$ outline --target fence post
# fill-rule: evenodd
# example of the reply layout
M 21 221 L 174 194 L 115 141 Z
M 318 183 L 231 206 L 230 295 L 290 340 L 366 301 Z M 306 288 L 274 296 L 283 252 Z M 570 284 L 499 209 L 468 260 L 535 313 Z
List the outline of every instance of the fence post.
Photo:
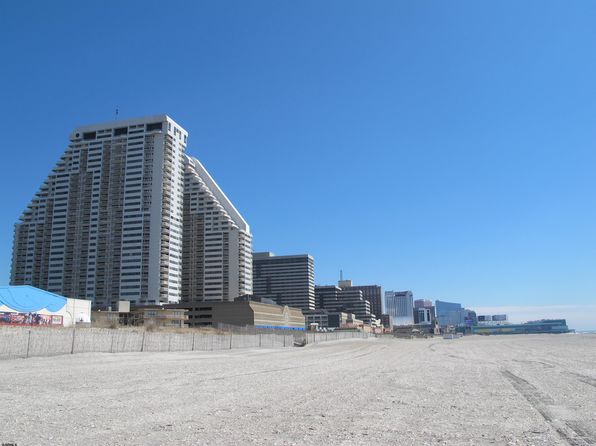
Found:
M 29 329 L 28 334 L 27 348 L 26 353 L 26 358 L 30 357 L 29 356 L 30 344 L 31 333 L 31 329 Z
M 144 347 L 145 335 L 146 331 L 144 330 L 143 329 L 142 341 L 141 346 L 141 350 L 139 351 L 143 352 L 144 351 Z
M 286 335 L 285 334 L 283 335 L 284 345 L 282 346 L 286 347 Z
M 71 354 L 75 353 L 74 352 L 75 336 L 75 326 L 73 325 L 72 337 Z M 73 322 L 74 324 L 74 321 Z
M 170 333 L 169 336 L 168 348 L 168 352 L 172 351 L 171 350 L 171 343 L 172 333 Z
M 263 346 L 262 345 L 262 335 L 263 334 L 259 333 L 259 347 Z
M 196 332 L 193 332 L 192 345 L 191 351 L 194 351 L 195 347 L 195 340 Z
M 228 348 L 232 349 L 232 336 L 233 336 L 231 332 L 230 335 L 230 347 Z
M 113 330 L 112 334 L 110 350 L 110 353 L 113 353 L 113 348 L 115 333 Z

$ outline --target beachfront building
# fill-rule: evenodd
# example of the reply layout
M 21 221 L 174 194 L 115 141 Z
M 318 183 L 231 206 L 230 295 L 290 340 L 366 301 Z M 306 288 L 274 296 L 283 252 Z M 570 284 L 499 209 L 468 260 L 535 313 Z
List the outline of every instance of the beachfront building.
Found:
M 412 291 L 385 291 L 385 303 L 386 313 L 389 315 L 391 326 L 402 326 L 414 324 L 413 295 Z
M 371 311 L 371 304 L 363 296 L 362 291 L 357 289 L 343 289 L 334 285 L 321 286 L 317 285 L 315 288 L 315 292 L 317 304 L 317 309 L 324 309 L 329 311 L 338 312 L 353 313 L 357 319 L 363 321 L 364 324 L 370 325 L 376 322 L 376 317 Z
M 284 305 L 305 310 L 315 310 L 314 261 L 313 257 L 307 254 L 278 256 L 270 252 L 253 253 L 252 263 L 253 273 L 253 295 L 271 299 L 279 305 Z
M 343 291 L 351 291 L 358 290 L 362 292 L 362 297 L 366 300 L 370 302 L 371 312 L 374 315 L 380 316 L 383 312 L 383 307 L 382 290 L 380 285 L 353 285 L 351 280 L 339 280 L 338 285 Z
M 183 218 L 182 279 L 181 302 L 206 301 L 232 301 L 240 296 L 252 294 L 252 237 L 249 226 L 228 198 L 197 158 L 185 156 L 185 173 Z
M 548 319 L 544 320 L 531 321 L 521 324 L 506 324 L 473 326 L 471 329 L 474 334 L 488 335 L 511 334 L 531 334 L 546 333 L 555 334 L 568 333 L 571 331 L 568 327 L 565 319 Z
M 72 299 L 30 286 L 0 286 L 0 325 L 21 326 L 69 327 L 78 324 L 89 324 L 91 320 L 91 302 L 87 300 Z
M 166 114 L 146 117 L 78 127 L 70 135 L 69 145 L 15 225 L 11 279 L 13 285 L 32 285 L 67 297 L 91 300 L 97 307 L 109 307 L 124 299 L 138 305 L 153 305 L 179 301 L 183 296 L 188 299 L 232 299 L 251 290 L 250 237 L 248 226 L 237 219 L 217 186 L 198 162 L 185 155 L 188 133 Z M 187 216 L 205 216 L 191 221 L 191 230 L 184 230 L 185 208 Z M 185 182 L 196 189 L 185 195 Z M 183 255 L 194 262 L 183 262 Z
M 437 321 L 441 327 L 454 326 L 459 326 L 464 325 L 465 321 L 465 311 L 459 303 L 455 303 L 436 300 L 435 304 Z

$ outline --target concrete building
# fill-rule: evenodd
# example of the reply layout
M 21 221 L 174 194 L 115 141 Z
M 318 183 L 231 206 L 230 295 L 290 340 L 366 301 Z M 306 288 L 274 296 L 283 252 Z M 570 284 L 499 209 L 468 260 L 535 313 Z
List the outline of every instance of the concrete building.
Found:
M 390 314 L 382 314 L 380 320 L 381 318 L 381 324 L 386 328 L 391 328 L 391 319 L 389 315 Z
M 433 324 L 436 320 L 436 314 L 434 304 L 433 306 L 432 301 L 424 299 L 419 299 L 414 301 L 414 324 Z
M 320 309 L 338 312 L 353 313 L 357 319 L 363 321 L 364 324 L 370 325 L 376 322 L 375 315 L 371 313 L 371 307 L 369 302 L 365 300 L 360 290 L 348 288 L 344 289 L 337 286 L 331 285 L 329 286 L 315 286 L 315 292 L 316 300 Z
M 249 228 L 198 161 L 185 155 L 188 133 L 167 115 L 159 115 L 79 127 L 70 134 L 70 144 L 15 225 L 11 281 L 14 285 L 31 285 L 72 298 L 87 299 L 101 307 L 110 306 L 123 299 L 138 305 L 152 305 L 178 301 L 183 297 L 188 300 L 218 299 L 228 300 L 251 291 L 250 242 Z M 185 212 L 189 223 L 184 225 Z
M 223 324 L 237 326 L 253 326 L 257 328 L 296 330 L 305 330 L 305 318 L 300 309 L 246 299 L 241 299 L 231 302 L 196 302 L 171 306 L 175 308 L 186 308 L 189 313 L 188 323 L 190 327 L 211 326 L 217 326 L 217 324 Z
M 339 280 L 338 285 L 341 289 L 346 291 L 355 290 L 361 291 L 364 299 L 370 302 L 371 309 L 371 313 L 379 317 L 384 313 L 382 293 L 381 285 L 361 285 L 357 286 L 353 285 L 351 280 Z
M 274 300 L 279 305 L 284 305 L 305 310 L 315 310 L 314 261 L 312 256 L 306 254 L 277 256 L 270 252 L 253 253 L 253 294 Z
M 392 326 L 397 326 L 410 325 L 414 324 L 413 299 L 413 293 L 410 291 L 385 291 L 385 305 L 386 311 L 390 318 Z
M 170 304 L 166 305 L 150 305 L 131 308 L 129 301 L 119 301 L 117 306 L 100 309 L 96 308 L 91 313 L 91 317 L 92 325 L 96 327 L 133 326 L 146 326 L 176 328 L 184 328 L 188 327 L 188 310 Z
M 173 328 L 184 328 L 188 327 L 188 310 L 181 308 L 173 307 L 169 305 L 154 305 L 132 308 L 130 312 L 125 314 L 123 321 L 123 325 L 164 327 Z
M 252 293 L 252 238 L 249 226 L 231 202 L 202 165 L 196 158 L 186 157 L 185 172 L 183 227 L 183 237 L 184 243 L 182 251 L 183 266 L 182 273 L 182 291 L 181 298 L 182 302 L 203 301 L 230 301 L 240 296 Z
M 414 324 L 431 324 L 435 318 L 433 313 L 430 308 L 420 307 L 418 308 L 414 308 Z
M 91 301 L 68 298 L 30 286 L 0 286 L 0 325 L 48 326 L 63 327 L 68 327 L 78 324 L 89 324 L 91 320 Z
M 356 318 L 354 314 L 337 311 L 333 311 L 323 309 L 311 310 L 303 311 L 306 321 L 307 329 L 315 325 L 320 329 L 332 329 L 351 328 L 355 325 Z

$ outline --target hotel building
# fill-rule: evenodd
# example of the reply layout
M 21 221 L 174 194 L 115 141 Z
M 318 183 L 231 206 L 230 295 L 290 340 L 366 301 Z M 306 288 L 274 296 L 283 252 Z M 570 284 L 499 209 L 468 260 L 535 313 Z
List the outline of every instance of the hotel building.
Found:
M 230 300 L 251 290 L 250 248 L 251 238 L 248 226 L 236 213 L 229 211 L 231 204 L 197 160 L 186 156 L 187 132 L 167 115 L 159 115 L 76 128 L 70 135 L 70 144 L 21 216 L 15 227 L 11 279 L 13 285 L 31 285 L 72 298 L 89 299 L 98 307 L 114 305 L 121 299 L 139 305 L 149 305 L 177 302 L 182 298 L 198 300 L 211 299 Z M 184 223 L 185 214 L 189 216 L 203 215 L 203 233 L 196 224 L 189 231 Z M 184 262 L 183 257 L 201 259 L 204 275 L 200 280 L 197 265 Z M 214 255 L 221 251 L 217 264 L 206 257 L 208 251 Z M 200 190 L 195 194 L 187 192 L 189 184 Z

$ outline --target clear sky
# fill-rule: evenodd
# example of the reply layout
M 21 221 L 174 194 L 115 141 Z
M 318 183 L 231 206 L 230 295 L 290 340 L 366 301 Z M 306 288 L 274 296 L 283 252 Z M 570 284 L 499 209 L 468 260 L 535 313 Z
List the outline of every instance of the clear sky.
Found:
M 9 280 L 13 225 L 68 144 L 68 135 L 74 126 L 112 120 L 117 106 L 122 118 L 167 112 L 190 133 L 188 152 L 200 159 L 251 225 L 255 250 L 269 250 L 279 254 L 308 253 L 314 255 L 317 284 L 335 283 L 341 270 L 357 284 L 380 284 L 387 290 L 411 289 L 415 297 L 462 302 L 466 307 L 508 307 L 549 311 L 554 308 L 576 328 L 596 328 L 596 3 L 592 1 L 431 1 L 331 1 L 76 1 L 0 2 L 0 103 L 2 211 L 0 215 L 0 284 Z

